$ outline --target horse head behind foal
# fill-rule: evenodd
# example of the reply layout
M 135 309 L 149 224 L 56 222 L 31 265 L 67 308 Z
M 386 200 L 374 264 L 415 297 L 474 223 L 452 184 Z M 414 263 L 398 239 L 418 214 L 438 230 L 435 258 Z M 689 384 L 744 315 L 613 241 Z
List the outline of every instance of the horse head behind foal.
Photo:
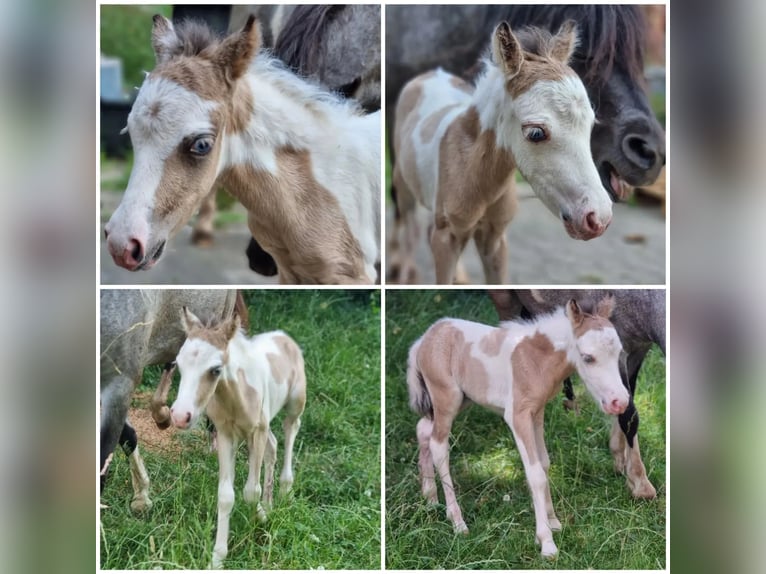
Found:
M 172 422 L 178 429 L 189 429 L 204 411 L 216 426 L 219 464 L 218 523 L 211 567 L 220 568 L 228 552 L 229 519 L 234 501 L 234 464 L 238 443 L 244 440 L 248 446 L 249 470 L 243 493 L 245 501 L 255 505 L 259 519 L 264 521 L 271 505 L 277 444 L 269 425 L 278 412 L 284 410 L 285 457 L 280 480 L 280 492 L 289 492 L 293 483 L 292 457 L 294 445 L 306 399 L 306 386 L 303 355 L 297 344 L 282 331 L 265 333 L 249 338 L 242 332 L 238 318 L 211 324 L 205 324 L 184 307 L 182 320 L 187 337 L 175 360 L 181 375 L 178 396 L 171 409 Z M 264 489 L 261 488 L 261 466 L 265 462 Z
M 443 319 L 434 324 L 411 348 L 408 361 L 407 380 L 411 407 L 422 416 L 417 426 L 422 494 L 431 502 L 437 502 L 435 471 L 439 474 L 445 496 L 448 516 L 457 532 L 468 532 L 456 498 L 449 469 L 448 438 L 453 421 L 466 403 L 476 403 L 501 415 L 512 430 L 522 460 L 534 503 L 537 541 L 542 545 L 542 556 L 553 556 L 558 552 L 551 533 L 562 527 L 554 512 L 548 481 L 549 457 L 544 443 L 543 420 L 545 404 L 560 391 L 564 379 L 576 370 L 596 402 L 605 413 L 618 414 L 626 410 L 630 397 L 620 378 L 619 360 L 622 347 L 618 336 L 609 319 L 614 307 L 614 298 L 605 296 L 592 310 L 584 309 L 573 299 L 553 313 L 527 321 L 505 322 L 498 328 L 458 319 Z

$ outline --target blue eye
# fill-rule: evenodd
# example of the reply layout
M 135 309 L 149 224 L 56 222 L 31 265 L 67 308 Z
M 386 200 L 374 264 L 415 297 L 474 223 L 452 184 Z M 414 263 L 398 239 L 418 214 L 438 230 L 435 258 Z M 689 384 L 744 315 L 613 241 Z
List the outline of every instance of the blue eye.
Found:
M 526 129 L 525 137 L 529 141 L 534 143 L 538 143 L 544 141 L 548 139 L 548 135 L 545 129 L 541 127 L 537 126 L 533 126 Z
M 204 136 L 195 140 L 192 144 L 190 150 L 193 154 L 201 156 L 207 155 L 211 151 L 213 147 L 213 141 L 212 137 L 208 136 Z

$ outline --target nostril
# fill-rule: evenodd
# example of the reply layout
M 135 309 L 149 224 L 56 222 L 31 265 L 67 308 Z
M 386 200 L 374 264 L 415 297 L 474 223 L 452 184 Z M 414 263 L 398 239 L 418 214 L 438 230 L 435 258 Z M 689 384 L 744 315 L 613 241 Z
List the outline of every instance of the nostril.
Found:
M 109 233 L 107 229 L 104 229 L 104 233 L 105 239 L 108 239 Z
M 190 423 L 191 417 L 191 413 L 187 413 L 186 417 L 186 421 L 185 421 L 187 424 Z
M 594 211 L 592 211 L 587 214 L 585 218 L 584 227 L 590 232 L 594 233 L 599 231 L 600 226 L 596 218 L 596 215 Z
M 617 411 L 621 410 L 624 407 L 619 399 L 612 399 L 611 404 L 612 410 Z
M 623 149 L 625 153 L 632 162 L 645 169 L 652 168 L 658 161 L 658 152 L 655 146 L 653 145 L 643 137 L 635 135 L 627 135 L 623 141 Z
M 143 260 L 144 256 L 144 251 L 143 246 L 139 240 L 133 238 L 129 240 L 125 249 L 125 259 L 130 262 L 137 264 Z

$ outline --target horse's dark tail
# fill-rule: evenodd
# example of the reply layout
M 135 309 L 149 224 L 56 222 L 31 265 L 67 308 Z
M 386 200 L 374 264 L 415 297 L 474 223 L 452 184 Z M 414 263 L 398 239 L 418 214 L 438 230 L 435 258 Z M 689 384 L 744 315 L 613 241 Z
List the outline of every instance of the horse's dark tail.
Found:
M 418 339 L 412 346 L 409 352 L 407 371 L 407 380 L 410 408 L 417 413 L 432 419 L 433 417 L 433 407 L 430 394 L 427 388 L 422 374 L 418 366 L 417 355 L 422 339 Z
M 249 331 L 249 312 L 242 293 L 241 290 L 237 290 L 235 303 L 235 307 L 234 314 L 240 316 L 240 323 L 242 328 L 247 332 Z

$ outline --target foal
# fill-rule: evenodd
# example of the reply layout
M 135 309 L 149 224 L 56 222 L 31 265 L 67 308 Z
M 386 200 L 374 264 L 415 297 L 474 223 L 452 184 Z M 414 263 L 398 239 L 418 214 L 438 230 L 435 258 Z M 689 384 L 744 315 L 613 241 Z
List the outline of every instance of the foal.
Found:
M 525 29 L 515 36 L 506 22 L 499 23 L 492 36 L 492 61 L 485 62 L 485 71 L 474 87 L 440 69 L 414 78 L 404 87 L 397 103 L 393 138 L 396 160 L 392 179 L 401 216 L 394 232 L 406 258 L 400 264 L 400 274 L 406 279 L 415 268 L 411 256 L 417 236 L 416 209 L 418 202 L 433 212 L 433 228 L 429 237 L 439 284 L 452 284 L 458 259 L 471 237 L 475 239 L 488 284 L 507 283 L 507 248 L 505 231 L 517 207 L 513 173 L 517 167 L 547 208 L 561 220 L 570 237 L 585 240 L 600 236 L 611 222 L 612 212 L 611 201 L 602 184 L 590 153 L 590 137 L 595 117 L 582 81 L 567 64 L 577 44 L 574 24 L 569 20 L 554 37 L 539 29 Z
M 360 108 L 296 76 L 261 49 L 260 29 L 251 17 L 243 29 L 219 41 L 203 24 L 187 23 L 176 28 L 168 19 L 155 15 L 152 34 L 157 66 L 145 79 L 128 118 L 128 127 L 135 153 L 135 161 L 123 199 L 105 227 L 108 249 L 116 264 L 132 271 L 151 268 L 160 258 L 170 238 L 178 232 L 213 189 L 222 185 L 248 209 L 248 225 L 253 237 L 276 260 L 281 283 L 375 283 L 379 256 L 380 206 L 380 113 L 364 115 Z
M 244 499 L 249 503 L 255 503 L 258 519 L 265 522 L 266 514 L 260 503 L 261 493 L 260 477 L 262 461 L 266 466 L 263 499 L 266 510 L 271 507 L 277 446 L 276 439 L 269 427 L 274 416 L 284 407 L 285 458 L 280 479 L 280 493 L 287 493 L 293 484 L 292 451 L 306 399 L 306 386 L 303 356 L 297 344 L 282 331 L 268 332 L 247 338 L 241 330 L 238 316 L 217 326 L 206 326 L 184 307 L 182 319 L 187 338 L 176 359 L 181 376 L 178 396 L 171 409 L 173 424 L 182 430 L 192 426 L 204 410 L 216 426 L 219 460 L 218 525 L 212 560 L 212 568 L 220 568 L 228 552 L 229 517 L 234 503 L 234 475 L 237 444 L 246 439 L 249 455 L 249 473 L 243 492 Z
M 410 349 L 407 376 L 410 407 L 422 416 L 417 426 L 422 493 L 430 503 L 438 502 L 434 469 L 439 473 L 446 501 L 447 515 L 458 533 L 468 532 L 457 501 L 449 469 L 448 437 L 455 417 L 467 404 L 476 403 L 501 415 L 512 430 L 532 494 L 536 521 L 536 540 L 541 544 L 543 557 L 554 556 L 557 552 L 551 530 L 560 530 L 561 525 L 554 512 L 548 480 L 549 457 L 544 442 L 543 424 L 545 404 L 561 390 L 563 380 L 576 370 L 603 411 L 610 414 L 619 414 L 625 410 L 630 398 L 620 378 L 618 362 L 622 346 L 616 332 L 609 320 L 615 303 L 613 297 L 605 297 L 598 304 L 593 314 L 585 312 L 574 299 L 550 315 L 540 316 L 530 322 L 506 322 L 499 328 L 457 319 L 443 319 L 432 325 Z

